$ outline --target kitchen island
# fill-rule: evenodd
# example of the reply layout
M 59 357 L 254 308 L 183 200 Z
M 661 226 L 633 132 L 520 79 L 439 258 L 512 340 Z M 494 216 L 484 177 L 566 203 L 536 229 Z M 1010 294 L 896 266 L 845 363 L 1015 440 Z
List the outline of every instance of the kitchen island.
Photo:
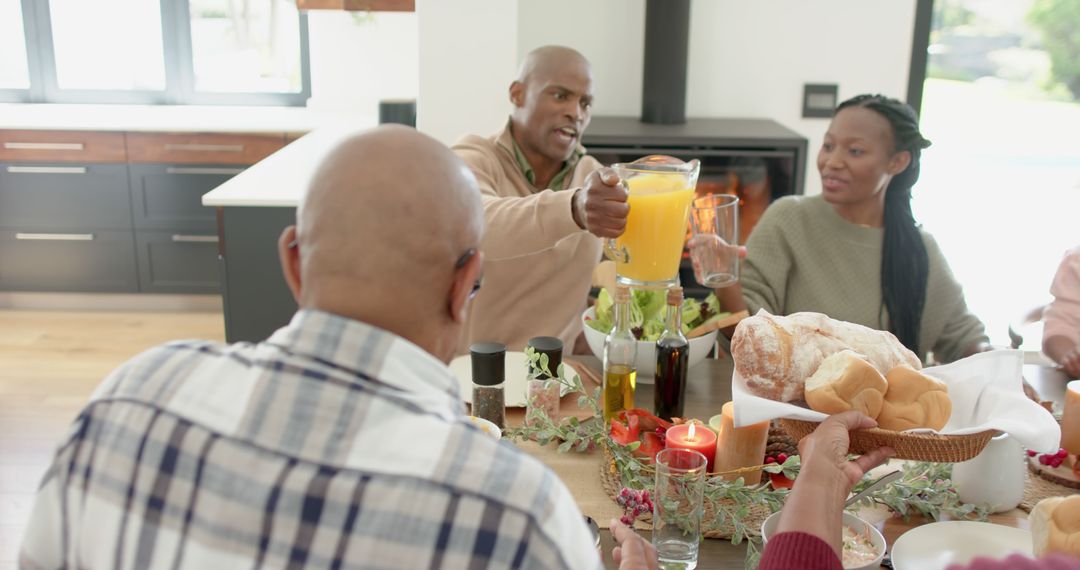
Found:
M 217 209 L 219 266 L 222 283 L 226 337 L 227 342 L 260 341 L 289 321 L 297 306 L 284 280 L 277 252 L 277 241 L 283 229 L 295 222 L 297 207 L 322 159 L 341 139 L 372 125 L 356 122 L 316 130 L 271 155 L 203 196 L 202 205 Z

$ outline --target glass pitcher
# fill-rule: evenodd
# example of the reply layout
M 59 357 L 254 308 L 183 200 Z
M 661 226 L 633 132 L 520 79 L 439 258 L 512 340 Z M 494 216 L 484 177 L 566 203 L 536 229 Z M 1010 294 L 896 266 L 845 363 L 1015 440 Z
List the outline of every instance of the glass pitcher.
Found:
M 650 155 L 629 163 L 619 163 L 611 166 L 627 189 L 630 209 L 624 233 L 618 238 L 605 242 L 605 253 L 616 262 L 616 279 L 619 284 L 640 288 L 661 289 L 677 284 L 679 267 L 688 225 L 689 211 L 693 200 L 700 167 L 698 159 L 687 162 L 668 156 Z

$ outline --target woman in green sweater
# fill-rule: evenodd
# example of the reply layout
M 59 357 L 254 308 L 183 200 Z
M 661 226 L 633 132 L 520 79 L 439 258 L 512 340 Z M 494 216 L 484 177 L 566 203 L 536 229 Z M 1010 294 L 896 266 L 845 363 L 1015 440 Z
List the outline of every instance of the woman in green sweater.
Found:
M 919 132 L 917 115 L 909 105 L 878 95 L 860 95 L 840 104 L 818 153 L 817 163 L 822 182 L 822 195 L 785 197 L 771 204 L 750 235 L 740 283 L 718 292 L 726 307 L 784 315 L 802 311 L 820 312 L 837 319 L 893 332 L 904 345 L 926 360 L 930 352 L 937 362 L 947 362 L 991 348 L 982 323 L 968 309 L 961 289 L 933 237 L 916 225 L 910 206 L 911 188 L 919 178 L 921 150 L 931 145 Z

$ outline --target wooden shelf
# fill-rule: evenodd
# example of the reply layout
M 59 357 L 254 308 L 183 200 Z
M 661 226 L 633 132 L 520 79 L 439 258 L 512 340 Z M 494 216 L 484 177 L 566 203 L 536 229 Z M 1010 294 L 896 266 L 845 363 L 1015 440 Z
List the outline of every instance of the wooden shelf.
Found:
M 360 11 L 415 12 L 415 0 L 297 0 L 297 7 L 301 10 L 335 10 Z

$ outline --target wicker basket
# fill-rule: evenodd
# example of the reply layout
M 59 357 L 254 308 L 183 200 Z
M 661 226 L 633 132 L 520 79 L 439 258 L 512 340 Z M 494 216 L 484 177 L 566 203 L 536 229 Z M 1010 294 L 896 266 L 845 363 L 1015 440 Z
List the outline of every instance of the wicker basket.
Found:
M 890 446 L 896 451 L 895 458 L 922 461 L 955 463 L 972 459 L 983 450 L 996 431 L 990 430 L 968 435 L 943 435 L 928 433 L 909 433 L 872 428 L 852 431 L 849 449 L 851 453 L 862 454 L 883 446 Z M 781 419 L 782 426 L 795 440 L 800 440 L 811 433 L 819 424 L 815 422 L 789 419 Z
M 616 500 L 623 486 L 615 461 L 615 457 L 607 446 L 602 446 L 605 460 L 601 465 L 601 484 L 605 491 L 612 500 Z M 734 534 L 734 527 L 728 520 L 718 526 L 711 523 L 715 518 L 715 512 L 711 505 L 705 504 L 702 520 L 702 534 L 705 538 L 724 539 L 730 539 Z M 764 505 L 755 504 L 748 506 L 748 516 L 741 521 L 748 529 L 758 529 L 764 521 L 772 512 Z M 707 477 L 717 477 L 721 475 L 729 475 L 744 474 L 759 471 L 765 466 L 761 465 L 723 473 L 709 473 Z M 635 523 L 636 528 L 650 530 L 652 520 L 651 513 L 647 513 L 638 517 Z M 654 469 L 651 465 L 647 465 L 643 467 L 643 473 L 654 473 Z M 726 505 L 735 506 L 734 501 L 725 501 Z

